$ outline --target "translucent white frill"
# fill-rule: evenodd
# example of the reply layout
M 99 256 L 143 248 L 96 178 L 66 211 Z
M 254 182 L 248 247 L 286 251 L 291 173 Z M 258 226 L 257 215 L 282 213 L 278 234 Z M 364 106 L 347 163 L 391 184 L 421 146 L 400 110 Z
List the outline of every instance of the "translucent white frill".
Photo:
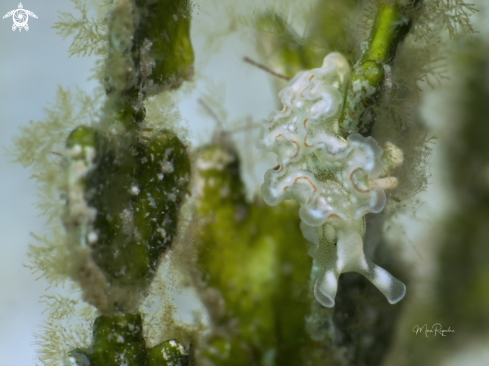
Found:
M 387 298 L 390 303 L 397 303 L 405 294 L 405 285 L 365 257 L 363 249 L 364 217 L 366 213 L 378 213 L 384 208 L 386 200 L 385 193 L 381 185 L 370 186 L 369 182 L 379 177 L 383 170 L 381 158 L 383 151 L 372 137 L 364 137 L 359 134 L 351 134 L 345 140 L 338 132 L 338 122 L 350 71 L 348 63 L 340 53 L 332 53 L 325 57 L 322 68 L 299 72 L 279 94 L 284 107 L 283 111 L 273 112 L 265 125 L 267 132 L 262 141 L 262 147 L 277 154 L 277 167 L 266 172 L 262 190 L 264 201 L 273 206 L 285 199 L 293 199 L 301 203 L 300 214 L 304 236 L 315 245 L 310 252 L 322 273 L 315 286 L 315 297 L 325 306 L 334 306 L 338 276 L 343 272 L 354 271 L 366 276 Z

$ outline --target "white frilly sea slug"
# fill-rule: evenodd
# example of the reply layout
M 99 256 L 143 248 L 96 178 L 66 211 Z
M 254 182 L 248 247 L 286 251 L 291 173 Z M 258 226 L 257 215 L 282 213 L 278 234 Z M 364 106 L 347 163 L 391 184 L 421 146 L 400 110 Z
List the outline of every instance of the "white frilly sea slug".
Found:
M 396 178 L 380 178 L 389 170 L 384 161 L 402 160 L 402 152 L 390 143 L 386 152 L 395 154 L 391 159 L 385 159 L 382 149 L 373 138 L 354 133 L 344 139 L 339 133 L 338 123 L 345 93 L 351 70 L 345 58 L 340 53 L 331 53 L 325 58 L 321 68 L 299 72 L 279 94 L 284 107 L 282 111 L 273 112 L 266 124 L 266 134 L 262 142 L 263 146 L 277 155 L 278 166 L 266 172 L 262 190 L 264 199 L 268 205 L 275 205 L 285 199 L 294 199 L 300 203 L 301 228 L 305 238 L 313 244 L 309 251 L 321 273 L 316 282 L 314 289 L 315 296 L 322 305 L 332 308 L 336 296 L 338 279 L 341 273 L 355 271 L 365 276 L 384 294 L 389 302 L 393 304 L 404 298 L 406 286 L 385 270 L 366 258 L 363 247 L 363 239 L 365 231 L 365 214 L 381 212 L 386 202 L 385 188 L 390 188 L 397 183 Z

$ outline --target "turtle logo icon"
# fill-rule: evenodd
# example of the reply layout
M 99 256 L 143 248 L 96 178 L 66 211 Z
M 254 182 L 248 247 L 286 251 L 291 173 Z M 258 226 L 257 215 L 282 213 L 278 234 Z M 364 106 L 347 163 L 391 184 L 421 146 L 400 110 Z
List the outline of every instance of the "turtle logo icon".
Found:
M 29 15 L 35 18 L 38 18 L 33 12 L 23 9 L 23 5 L 19 2 L 18 8 L 9 12 L 4 16 L 3 17 L 4 19 L 8 17 L 13 16 L 13 23 L 12 30 L 14 31 L 18 28 L 20 33 L 23 27 L 27 32 L 29 29 L 29 27 L 27 23 L 28 21 Z

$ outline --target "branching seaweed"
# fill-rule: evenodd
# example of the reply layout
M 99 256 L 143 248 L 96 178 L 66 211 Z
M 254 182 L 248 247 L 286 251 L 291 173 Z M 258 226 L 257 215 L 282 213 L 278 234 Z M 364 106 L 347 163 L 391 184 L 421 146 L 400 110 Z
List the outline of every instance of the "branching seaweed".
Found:
M 69 49 L 70 56 L 91 56 L 92 54 L 103 55 L 106 51 L 104 50 L 107 36 L 107 31 L 106 27 L 93 17 L 89 19 L 88 12 L 88 8 L 83 0 L 71 0 L 76 8 L 80 13 L 78 17 L 69 12 L 60 12 L 60 20 L 52 28 L 57 29 L 57 33 L 65 39 L 68 37 L 73 37 L 73 41 Z

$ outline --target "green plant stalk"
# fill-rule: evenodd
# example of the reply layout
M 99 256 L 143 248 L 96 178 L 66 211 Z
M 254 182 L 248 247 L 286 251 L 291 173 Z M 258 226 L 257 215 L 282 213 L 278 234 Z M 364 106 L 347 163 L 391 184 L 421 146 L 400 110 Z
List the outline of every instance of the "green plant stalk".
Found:
M 402 7 L 396 2 L 388 2 L 379 4 L 372 28 L 364 51 L 360 59 L 355 66 L 352 73 L 340 121 L 340 132 L 344 137 L 355 132 L 364 132 L 365 127 L 369 128 L 372 126 L 361 126 L 361 117 L 368 108 L 373 105 L 383 89 L 384 80 L 389 77 L 389 70 L 395 55 L 398 46 L 406 36 L 411 28 L 412 22 L 406 15 L 407 10 L 417 4 L 420 0 L 413 0 L 409 6 Z
M 80 164 L 80 158 L 86 160 L 81 170 L 70 170 L 68 174 L 69 180 L 81 181 L 77 185 L 69 184 L 68 213 L 65 220 L 69 232 L 76 227 L 81 242 L 89 242 L 90 246 L 84 245 L 84 260 L 79 263 L 73 276 L 84 288 L 85 298 L 102 311 L 136 311 L 139 300 L 134 298 L 148 286 L 155 272 L 161 255 L 171 244 L 177 228 L 179 208 L 184 197 L 190 176 L 190 162 L 183 144 L 173 132 L 165 130 L 156 132 L 150 137 L 144 136 L 140 129 L 144 111 L 144 99 L 147 92 L 147 84 L 154 84 L 156 80 L 148 80 L 153 68 L 160 70 L 158 80 L 163 82 L 165 78 L 176 78 L 175 73 L 182 74 L 174 68 L 164 68 L 161 63 L 177 65 L 181 62 L 187 69 L 186 62 L 193 61 L 193 52 L 182 61 L 182 52 L 177 53 L 173 61 L 171 53 L 166 53 L 156 60 L 150 57 L 151 45 L 159 43 L 148 41 L 152 24 L 160 31 L 165 27 L 161 23 L 144 22 L 144 14 L 162 10 L 150 0 L 150 9 L 146 9 L 146 2 L 134 2 L 127 0 L 120 0 L 115 2 L 109 14 L 109 56 L 107 60 L 107 78 L 111 87 L 104 110 L 103 123 L 116 116 L 109 127 L 121 124 L 127 129 L 112 131 L 109 135 L 102 127 L 78 127 L 68 138 L 67 148 L 71 151 L 68 165 Z M 167 30 L 177 48 L 182 44 L 190 45 L 188 15 L 179 13 L 182 26 L 175 25 L 179 18 L 175 13 Z M 181 3 L 188 13 L 187 1 Z M 82 149 L 89 149 L 90 154 L 86 152 L 80 156 Z M 124 106 L 124 113 L 120 113 L 120 106 Z M 162 77 L 163 69 L 169 73 Z M 141 140 L 147 141 L 143 146 Z
M 141 126 L 145 117 L 144 101 L 147 95 L 152 95 L 166 90 L 179 88 L 184 80 L 190 80 L 193 75 L 194 54 L 190 38 L 190 29 L 191 7 L 189 0 L 166 0 L 160 1 L 148 0 L 144 1 L 136 0 L 130 1 L 120 0 L 114 2 L 108 17 L 109 27 L 109 49 L 106 65 L 107 72 L 105 83 L 108 99 L 105 108 L 106 115 L 105 124 L 112 125 L 115 119 L 124 126 L 127 131 L 137 131 Z
M 173 339 L 148 350 L 143 336 L 142 319 L 138 309 L 155 274 L 162 254 L 170 247 L 177 231 L 180 210 L 190 178 L 190 161 L 185 146 L 175 133 L 169 130 L 154 131 L 148 138 L 148 131 L 142 129 L 145 116 L 144 100 L 146 96 L 177 87 L 193 75 L 193 52 L 189 36 L 190 18 L 190 7 L 187 0 L 171 1 L 149 1 L 115 0 L 108 15 L 109 49 L 106 64 L 106 86 L 107 96 L 100 125 L 77 127 L 69 136 L 66 144 L 67 206 L 64 221 L 68 234 L 68 244 L 73 260 L 72 277 L 81 287 L 84 299 L 96 307 L 101 315 L 95 320 L 92 345 L 84 350 L 73 350 L 71 354 L 72 364 L 80 366 L 130 365 L 134 366 L 187 365 L 190 357 L 181 344 Z
M 308 275 L 312 260 L 306 253 L 305 242 L 300 231 L 296 205 L 288 203 L 271 208 L 258 200 L 248 203 L 240 173 L 238 156 L 231 148 L 220 145 L 202 147 L 197 154 L 195 178 L 199 191 L 195 204 L 199 221 L 198 230 L 200 242 L 198 264 L 207 286 L 218 291 L 226 306 L 220 311 L 215 302 L 207 304 L 213 315 L 213 322 L 218 330 L 205 348 L 203 356 L 218 366 L 262 364 L 273 362 L 277 365 L 298 365 L 306 361 L 301 351 L 308 339 L 304 323 L 304 319 L 308 306 Z
M 160 0 L 156 1 L 146 1 L 147 5 L 143 8 L 142 15 L 144 20 L 140 31 L 136 32 L 136 36 L 140 39 L 142 45 L 146 40 L 152 43 L 151 47 L 149 51 L 149 56 L 155 61 L 155 66 L 146 81 L 148 87 L 158 90 L 175 89 L 181 85 L 183 81 L 192 79 L 193 74 L 194 54 L 190 38 L 190 31 L 191 5 L 189 0 Z M 150 90 L 150 93 L 154 93 L 154 90 Z
M 150 348 L 146 348 L 145 340 L 143 336 L 143 328 L 142 319 L 140 314 L 123 314 L 125 315 L 100 316 L 95 320 L 93 328 L 93 343 L 89 348 L 72 350 L 69 354 L 69 358 L 72 364 L 79 366 L 118 366 L 123 365 L 146 366 L 188 366 L 189 363 L 188 352 L 182 345 L 175 340 L 169 340 Z

